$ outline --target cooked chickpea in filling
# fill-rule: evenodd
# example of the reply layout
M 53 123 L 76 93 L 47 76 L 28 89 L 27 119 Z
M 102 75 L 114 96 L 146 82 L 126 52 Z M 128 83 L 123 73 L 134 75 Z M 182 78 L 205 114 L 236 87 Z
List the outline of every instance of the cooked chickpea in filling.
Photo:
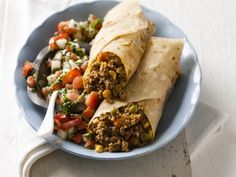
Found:
M 137 103 L 132 103 L 118 109 L 114 108 L 110 113 L 105 113 L 98 117 L 93 119 L 88 126 L 88 129 L 93 136 L 96 144 L 95 149 L 97 152 L 101 152 L 106 151 L 115 152 L 119 151 L 126 152 L 136 147 L 140 147 L 145 145 L 151 142 L 152 138 L 152 131 L 151 126 L 148 120 L 143 111 L 143 106 Z
M 96 91 L 98 91 L 100 97 L 109 101 L 114 100 L 112 99 L 117 98 L 123 100 L 125 99 L 125 97 L 124 90 L 123 90 L 126 80 L 126 75 L 124 67 L 119 57 L 111 53 L 103 52 L 101 52 L 98 56 L 96 61 L 95 62 L 92 66 L 91 71 L 89 74 L 85 88 L 87 92 Z

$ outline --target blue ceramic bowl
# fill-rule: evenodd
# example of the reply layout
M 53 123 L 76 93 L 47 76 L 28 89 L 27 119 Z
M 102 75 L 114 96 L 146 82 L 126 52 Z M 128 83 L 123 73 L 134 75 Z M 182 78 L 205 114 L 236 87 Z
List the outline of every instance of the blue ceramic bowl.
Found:
M 62 144 L 56 144 L 55 140 L 59 138 L 55 134 L 46 140 L 50 143 L 61 149 L 73 154 L 80 156 L 94 159 L 111 160 L 125 159 L 143 155 L 158 149 L 165 145 L 175 138 L 189 122 L 197 106 L 200 94 L 201 76 L 201 72 L 199 64 L 198 65 L 197 55 L 194 49 L 183 32 L 166 18 L 157 12 L 143 7 L 144 14 L 151 19 L 156 25 L 158 29 L 155 36 L 170 38 L 184 38 L 185 43 L 181 60 L 181 75 L 168 101 L 157 130 L 155 139 L 153 143 L 144 147 L 135 149 L 126 153 L 111 153 L 107 152 L 103 153 L 96 153 L 95 151 L 86 149 L 69 141 L 61 140 Z M 18 56 L 15 72 L 16 99 L 23 113 L 25 118 L 32 127 L 36 130 L 39 128 L 45 114 L 46 110 L 43 108 L 33 104 L 27 94 L 25 80 L 21 73 L 23 64 L 25 59 L 34 59 L 42 48 L 47 45 L 49 39 L 53 34 L 56 29 L 57 23 L 63 20 L 68 20 L 72 18 L 79 20 L 85 20 L 91 12 L 101 18 L 103 18 L 107 11 L 117 4 L 117 2 L 111 1 L 97 1 L 97 2 L 77 4 L 70 7 L 49 17 L 37 28 L 31 33 L 26 43 L 22 48 Z

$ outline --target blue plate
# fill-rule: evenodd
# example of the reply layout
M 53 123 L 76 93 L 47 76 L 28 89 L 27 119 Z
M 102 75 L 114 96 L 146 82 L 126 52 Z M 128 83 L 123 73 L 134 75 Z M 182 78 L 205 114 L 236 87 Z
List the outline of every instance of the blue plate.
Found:
M 151 19 L 156 25 L 158 30 L 155 36 L 170 38 L 184 38 L 185 43 L 181 60 L 181 75 L 168 101 L 157 130 L 155 139 L 153 143 L 144 147 L 135 149 L 126 153 L 111 153 L 107 152 L 103 153 L 96 153 L 95 151 L 86 149 L 71 142 L 62 140 L 60 144 L 54 143 L 58 138 L 55 134 L 46 140 L 50 143 L 61 149 L 73 154 L 84 157 L 103 160 L 112 160 L 125 159 L 143 155 L 158 149 L 165 145 L 175 138 L 189 122 L 197 106 L 200 94 L 201 76 L 201 72 L 199 64 L 198 65 L 197 55 L 194 49 L 183 32 L 165 17 L 157 12 L 143 7 L 144 14 Z M 38 129 L 42 121 L 46 111 L 45 109 L 32 103 L 27 94 L 25 80 L 21 73 L 23 65 L 25 59 L 34 59 L 42 48 L 48 44 L 48 40 L 53 34 L 56 29 L 57 23 L 63 20 L 68 20 L 72 18 L 79 20 L 86 20 L 89 14 L 92 13 L 101 18 L 103 18 L 107 11 L 117 4 L 117 2 L 111 1 L 97 1 L 97 2 L 77 4 L 70 7 L 49 17 L 37 28 L 31 33 L 26 43 L 21 50 L 18 56 L 15 72 L 16 99 L 23 113 L 25 118 L 32 127 L 36 130 Z

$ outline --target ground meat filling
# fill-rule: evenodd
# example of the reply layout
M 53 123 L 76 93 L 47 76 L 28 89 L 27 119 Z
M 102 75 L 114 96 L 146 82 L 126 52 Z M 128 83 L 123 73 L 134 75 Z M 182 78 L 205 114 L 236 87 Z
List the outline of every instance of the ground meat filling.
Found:
M 143 112 L 143 106 L 136 103 L 132 103 L 118 109 L 115 109 L 108 113 L 103 114 L 99 117 L 92 120 L 88 128 L 94 135 L 95 140 L 96 144 L 99 144 L 99 152 L 107 151 L 114 152 L 121 151 L 126 152 L 134 148 L 143 146 L 151 142 L 152 138 L 152 133 L 151 126 L 147 118 Z
M 119 57 L 111 53 L 103 52 L 101 52 L 98 56 L 96 61 L 93 63 L 90 74 L 88 76 L 87 83 L 85 87 L 85 88 L 88 93 L 92 91 L 98 91 L 100 98 L 107 99 L 105 100 L 110 101 L 116 98 L 123 100 L 125 99 L 125 95 L 123 89 L 126 82 L 126 75 L 124 67 Z

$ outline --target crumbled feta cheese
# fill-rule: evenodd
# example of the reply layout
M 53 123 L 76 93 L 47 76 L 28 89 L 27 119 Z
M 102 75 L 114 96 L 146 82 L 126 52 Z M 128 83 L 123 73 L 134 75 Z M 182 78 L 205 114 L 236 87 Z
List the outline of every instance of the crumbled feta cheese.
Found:
M 88 60 L 88 56 L 85 55 L 83 58 L 84 60 Z
M 47 80 L 50 86 L 53 82 L 55 82 L 57 78 L 55 74 L 50 74 L 52 75 L 47 76 Z
M 86 21 L 83 22 L 82 20 L 80 23 L 79 21 L 79 26 L 83 28 L 87 28 L 88 26 L 88 22 Z
M 68 63 L 70 62 L 65 61 L 63 64 L 63 73 L 64 73 L 68 72 L 71 68 L 70 64 Z
M 73 46 L 78 49 L 79 48 L 80 48 L 79 44 L 77 43 L 73 43 Z
M 61 60 L 62 58 L 62 53 L 59 51 L 55 54 L 54 59 L 55 60 Z
M 52 73 L 55 69 L 60 69 L 61 67 L 61 61 L 59 60 L 52 60 L 51 63 L 51 69 Z
M 70 66 L 71 64 L 71 68 L 79 68 L 78 65 L 75 64 L 74 61 L 70 60 L 69 61 Z
M 70 21 L 69 19 L 68 26 L 68 27 L 73 29 L 78 27 L 78 23 L 73 19 L 71 19 Z
M 64 55 L 67 53 L 67 49 L 63 49 L 65 50 L 61 50 L 61 54 Z
M 89 22 L 93 21 L 95 16 L 92 14 L 90 14 L 88 18 L 88 21 L 91 21 Z
M 58 39 L 56 42 L 57 46 L 61 49 L 64 49 L 66 47 L 67 41 L 66 39 Z

